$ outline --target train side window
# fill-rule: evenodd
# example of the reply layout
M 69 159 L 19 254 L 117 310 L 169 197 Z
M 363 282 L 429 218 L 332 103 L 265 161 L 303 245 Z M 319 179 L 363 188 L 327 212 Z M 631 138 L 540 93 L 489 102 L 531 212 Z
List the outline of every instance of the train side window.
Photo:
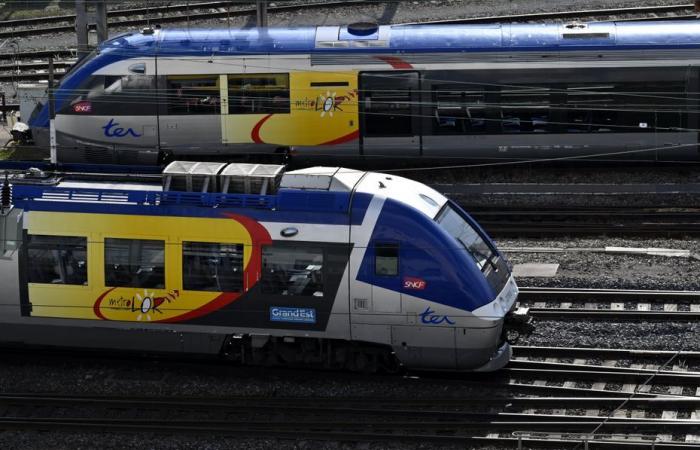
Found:
M 379 276 L 388 277 L 397 276 L 399 271 L 399 244 L 377 243 L 375 246 L 375 274 Z
M 158 98 L 155 87 L 155 77 L 148 75 L 132 75 L 116 76 L 110 75 L 104 76 L 90 76 L 76 89 L 77 95 L 69 101 L 62 104 L 59 111 L 60 114 L 94 115 L 134 115 L 139 116 L 156 114 Z
M 637 110 L 653 110 L 655 114 L 654 129 L 655 132 L 667 132 L 678 131 L 679 128 L 684 127 L 687 120 L 687 106 L 688 96 L 685 86 L 685 82 L 677 81 L 666 81 L 662 82 L 647 83 L 639 88 L 641 92 L 633 97 L 631 102 Z
M 463 87 L 453 86 L 434 86 L 433 91 L 433 100 L 435 105 L 433 133 L 437 135 L 452 134 L 465 134 L 480 133 L 486 131 L 486 104 L 484 91 L 472 88 L 468 89 Z
M 502 88 L 500 92 L 501 119 L 502 133 L 542 133 L 548 130 L 550 110 L 549 88 L 543 87 L 521 86 L 508 86 Z
M 149 240 L 105 238 L 104 243 L 105 267 L 105 282 L 107 286 L 122 287 L 165 288 L 164 274 L 165 242 L 161 240 Z
M 289 74 L 237 74 L 228 76 L 229 114 L 257 114 L 290 113 L 290 97 Z
M 157 103 L 157 97 L 155 94 L 155 77 L 147 75 L 125 75 L 123 76 L 105 76 L 104 91 L 97 97 L 100 97 L 93 106 L 96 113 L 105 113 L 117 115 L 155 115 Z
M 615 109 L 618 111 L 617 116 L 619 128 L 618 132 L 624 133 L 645 132 L 654 132 L 656 126 L 655 115 L 656 103 L 659 99 L 655 96 L 654 87 L 651 83 L 618 83 L 616 88 L 615 97 Z
M 58 111 L 58 114 L 88 114 L 96 112 L 97 103 L 93 104 L 93 100 L 103 93 L 105 86 L 105 76 L 99 75 L 87 77 L 75 90 L 75 95 L 70 101 L 64 102 Z
M 196 76 L 168 76 L 166 79 L 166 93 L 165 97 L 167 106 L 167 114 L 174 115 L 192 115 L 207 114 L 216 115 L 220 114 L 220 93 L 218 85 L 218 77 L 210 76 L 206 77 Z
M 28 282 L 33 283 L 63 284 L 74 285 L 87 285 L 87 239 L 83 237 L 53 236 L 47 235 L 28 235 L 27 249 L 28 265 Z
M 685 83 L 680 81 L 666 81 L 662 82 L 625 82 L 593 83 L 569 85 L 566 91 L 566 132 L 588 132 L 603 133 L 607 132 L 628 133 L 677 131 L 687 120 Z
M 293 246 L 273 246 L 262 247 L 262 267 L 261 288 L 263 293 L 278 295 L 303 296 L 324 297 L 324 273 L 323 269 L 324 259 L 323 249 L 319 247 Z
M 229 244 L 194 242 L 182 242 L 183 260 L 183 289 L 188 290 L 223 292 L 241 292 L 243 287 L 243 244 Z
M 411 100 L 412 92 L 410 88 L 391 88 L 387 86 L 370 86 L 366 90 L 362 105 L 365 118 L 365 135 L 369 137 L 402 136 L 413 136 L 412 117 L 413 106 Z

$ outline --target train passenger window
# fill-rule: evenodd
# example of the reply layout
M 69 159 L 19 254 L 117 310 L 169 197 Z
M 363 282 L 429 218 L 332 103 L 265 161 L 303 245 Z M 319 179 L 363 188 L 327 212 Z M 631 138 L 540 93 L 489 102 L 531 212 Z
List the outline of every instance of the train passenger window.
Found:
M 564 86 L 560 89 L 565 92 L 565 104 L 563 108 L 565 112 L 562 116 L 562 123 L 559 130 L 568 133 L 585 133 L 595 131 L 610 131 L 609 127 L 613 125 L 611 122 L 614 117 L 609 113 L 613 113 L 612 109 L 606 109 L 604 105 L 609 105 L 613 102 L 611 95 L 610 88 L 615 86 L 608 86 L 604 84 L 599 84 L 595 86 L 584 84 L 576 84 L 574 85 Z M 601 111 L 609 111 L 601 116 Z
M 655 113 L 655 132 L 665 132 L 678 131 L 678 129 L 686 126 L 687 112 L 688 106 L 690 105 L 684 82 L 664 81 L 666 82 L 646 83 L 641 94 L 635 97 L 634 104 L 636 108 L 653 109 Z
M 241 292 L 243 287 L 243 244 L 229 244 L 194 242 L 182 242 L 183 260 L 183 289 L 188 290 L 223 292 Z
M 106 75 L 90 76 L 75 89 L 76 95 L 70 101 L 62 103 L 58 114 L 126 115 L 156 115 L 158 98 L 155 87 L 155 77 L 148 75 L 128 75 L 120 76 Z
M 218 85 L 218 76 L 168 76 L 166 79 L 166 85 L 165 98 L 167 106 L 167 114 L 174 115 L 190 115 L 207 114 L 216 115 L 220 114 L 220 93 Z
M 413 136 L 411 89 L 404 89 L 384 87 L 369 87 L 365 92 L 362 105 L 365 118 L 365 136 Z
M 228 75 L 229 114 L 257 114 L 290 113 L 290 98 L 289 75 L 285 74 L 242 74 Z
M 104 243 L 105 267 L 105 282 L 107 286 L 122 287 L 164 288 L 165 284 L 164 274 L 165 242 L 161 240 L 149 240 L 105 238 Z
M 375 244 L 375 275 L 389 277 L 398 275 L 399 267 L 399 248 L 398 244 L 380 243 Z
M 324 297 L 324 278 L 323 273 L 324 255 L 322 247 L 282 246 L 264 246 L 262 250 L 262 269 L 261 286 L 262 292 L 267 294 Z
M 528 86 L 507 86 L 502 88 L 500 92 L 501 121 L 502 133 L 542 133 L 548 131 L 550 109 L 549 88 Z
M 685 125 L 687 118 L 687 95 L 684 82 L 666 81 L 662 82 L 627 82 L 593 83 L 569 85 L 566 90 L 566 132 L 588 132 L 603 133 L 608 132 L 627 133 L 676 131 Z
M 87 284 L 87 239 L 83 237 L 76 237 L 41 235 L 28 235 L 27 249 L 28 265 L 28 282 L 35 283 L 81 285 Z
M 434 114 L 435 118 L 433 130 L 436 135 L 451 134 L 467 134 L 484 132 L 486 128 L 486 102 L 484 92 L 471 87 L 445 86 L 435 86 L 433 90 L 433 99 L 435 107 Z

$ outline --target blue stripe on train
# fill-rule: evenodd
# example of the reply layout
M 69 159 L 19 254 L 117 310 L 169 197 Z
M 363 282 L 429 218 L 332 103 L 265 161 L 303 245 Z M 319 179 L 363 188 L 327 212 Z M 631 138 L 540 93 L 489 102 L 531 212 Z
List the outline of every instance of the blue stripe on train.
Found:
M 411 207 L 392 200 L 387 200 L 379 216 L 373 231 L 370 242 L 357 275 L 357 280 L 376 286 L 464 310 L 472 311 L 494 300 L 495 294 L 469 254 L 446 232 L 431 219 L 421 212 Z M 375 244 L 399 244 L 399 272 L 397 276 L 386 276 L 376 275 L 375 264 Z M 394 300 L 378 298 L 373 302 Z M 417 286 L 416 279 L 424 282 Z
M 373 195 L 364 193 L 353 194 L 346 192 L 306 191 L 282 189 L 275 195 L 222 194 L 218 193 L 173 192 L 48 187 L 31 185 L 19 185 L 14 187 L 13 196 L 14 205 L 27 211 L 46 211 L 88 213 L 199 217 L 222 217 L 224 212 L 232 212 L 250 217 L 258 221 L 293 223 L 310 223 L 344 225 L 361 225 Z M 352 200 L 352 215 L 349 207 Z

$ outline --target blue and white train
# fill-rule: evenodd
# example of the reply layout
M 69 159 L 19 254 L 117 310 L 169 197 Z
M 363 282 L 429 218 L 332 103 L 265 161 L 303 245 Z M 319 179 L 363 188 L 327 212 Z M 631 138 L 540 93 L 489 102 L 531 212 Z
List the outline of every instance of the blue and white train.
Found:
M 698 161 L 698 95 L 700 84 L 700 25 L 696 20 L 633 23 L 356 26 L 204 30 L 146 30 L 114 37 L 78 63 L 62 80 L 56 94 L 58 161 L 149 163 L 182 155 L 238 155 L 254 153 L 312 154 L 318 157 L 362 157 L 370 161 L 376 156 L 426 159 L 448 157 L 500 160 L 588 157 L 611 160 Z M 35 141 L 43 145 L 48 142 L 48 108 L 43 100 L 29 121 Z
M 527 312 L 516 306 L 518 291 L 508 261 L 471 217 L 451 201 L 425 185 L 393 175 L 336 168 L 318 167 L 284 173 L 281 166 L 214 163 L 174 162 L 164 171 L 162 184 L 63 180 L 15 183 L 11 207 L 2 207 L 3 257 L 0 261 L 0 281 L 4 292 L 0 310 L 0 342 L 101 349 L 218 354 L 242 363 L 303 365 L 369 371 L 408 368 L 491 371 L 503 367 L 512 355 L 506 334 L 522 324 Z

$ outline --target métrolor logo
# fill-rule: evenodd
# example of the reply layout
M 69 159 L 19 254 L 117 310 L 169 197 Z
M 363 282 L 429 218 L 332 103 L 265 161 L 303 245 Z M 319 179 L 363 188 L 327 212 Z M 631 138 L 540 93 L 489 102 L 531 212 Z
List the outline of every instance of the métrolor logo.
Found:
M 431 310 L 430 307 L 426 307 L 425 311 L 420 314 L 421 322 L 425 324 L 437 325 L 439 324 L 446 323 L 453 326 L 455 322 L 449 319 L 448 315 L 441 315 L 435 314 L 435 311 Z
M 426 281 L 420 278 L 412 277 L 403 277 L 403 285 L 404 289 L 419 290 L 424 290 L 427 286 Z
M 131 128 L 126 128 L 120 127 L 118 122 L 115 122 L 112 117 L 105 126 L 101 127 L 104 131 L 104 135 L 108 137 L 125 137 L 129 135 L 135 137 L 139 137 L 142 135 L 137 133 Z
M 173 290 L 162 296 L 155 296 L 154 292 L 144 289 L 143 294 L 137 293 L 131 297 L 126 297 L 120 296 L 107 298 L 104 307 L 111 309 L 119 309 L 131 312 L 136 321 L 151 321 L 159 315 L 163 315 L 163 311 L 159 308 L 165 303 L 170 303 L 176 300 L 180 295 L 179 290 Z
M 274 307 L 270 307 L 270 320 L 280 322 L 305 323 L 316 323 L 316 310 L 312 308 L 300 308 L 278 307 L 272 306 Z

